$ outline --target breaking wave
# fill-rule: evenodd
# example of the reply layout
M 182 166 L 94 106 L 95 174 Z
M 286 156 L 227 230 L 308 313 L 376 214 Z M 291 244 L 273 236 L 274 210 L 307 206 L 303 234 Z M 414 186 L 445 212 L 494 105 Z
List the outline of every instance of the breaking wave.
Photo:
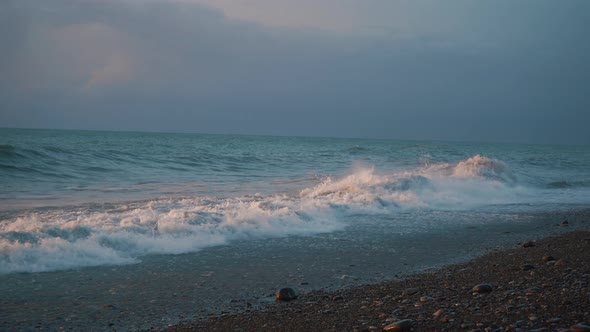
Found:
M 297 192 L 270 195 L 254 194 L 228 198 L 212 197 L 198 197 L 154 200 L 108 205 L 84 206 L 27 211 L 8 216 L 0 221 L 0 273 L 49 271 L 99 265 L 136 263 L 147 254 L 176 254 L 194 252 L 208 247 L 227 244 L 237 240 L 258 239 L 332 232 L 347 227 L 347 215 L 395 213 L 403 210 L 420 208 L 435 209 L 467 209 L 489 204 L 510 203 L 523 192 L 507 165 L 498 160 L 478 155 L 455 164 L 441 163 L 381 175 L 374 167 L 360 168 L 341 178 L 323 178 L 314 185 Z

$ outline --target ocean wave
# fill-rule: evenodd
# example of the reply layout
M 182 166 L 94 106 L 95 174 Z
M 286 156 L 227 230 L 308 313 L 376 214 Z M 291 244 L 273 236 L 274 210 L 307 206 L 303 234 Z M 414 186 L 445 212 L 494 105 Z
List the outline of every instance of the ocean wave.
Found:
M 3 156 L 10 156 L 14 154 L 16 149 L 15 148 L 14 146 L 7 144 L 0 144 L 0 157 Z
M 476 155 L 465 160 L 461 161 L 456 164 L 441 163 L 439 164 L 427 164 L 425 167 L 425 172 L 431 174 L 440 174 L 446 176 L 457 178 L 466 178 L 464 179 L 474 178 L 498 181 L 507 184 L 516 184 L 517 180 L 507 165 L 503 161 L 479 155 Z
M 403 207 L 456 208 L 468 208 L 489 203 L 501 203 L 525 189 L 516 186 L 517 180 L 511 172 L 506 164 L 498 160 L 477 155 L 456 164 L 440 163 L 434 164 L 430 163 L 418 169 L 396 172 L 392 174 L 378 174 L 374 168 L 362 168 L 345 177 L 338 179 L 327 178 L 314 187 L 305 189 L 301 192 L 302 196 L 318 199 L 323 198 L 339 204 L 366 206 L 373 202 L 378 202 L 378 206 L 384 206 L 383 202 L 389 202 L 391 206 Z
M 190 198 L 179 200 L 159 200 L 134 203 L 102 209 L 85 209 L 37 211 L 0 221 L 0 273 L 49 271 L 108 264 L 125 264 L 137 262 L 139 257 L 149 254 L 177 254 L 197 251 L 210 246 L 225 244 L 232 240 L 314 234 L 339 229 L 343 226 L 320 206 L 308 206 L 309 202 L 296 201 L 277 196 L 265 197 L 253 196 L 230 199 L 204 198 Z
M 369 148 L 357 145 L 349 147 L 348 147 L 344 149 L 344 152 L 354 155 L 362 154 L 370 151 L 370 149 Z
M 142 256 L 150 254 L 176 254 L 193 252 L 212 246 L 227 244 L 237 240 L 258 239 L 331 232 L 345 228 L 347 215 L 368 214 L 394 214 L 403 210 L 419 208 L 436 209 L 467 209 L 483 205 L 512 203 L 526 190 L 516 185 L 507 165 L 500 161 L 478 155 L 455 164 L 438 163 L 403 171 L 380 173 L 373 167 L 357 168 L 344 177 L 337 178 L 325 177 L 309 187 L 294 193 L 284 193 L 268 195 L 252 194 L 227 198 L 213 197 L 196 197 L 164 199 L 99 206 L 91 208 L 77 207 L 27 211 L 0 220 L 0 273 L 50 271 L 108 264 L 128 264 L 138 262 Z
M 546 187 L 552 189 L 576 188 L 589 188 L 590 186 L 590 180 L 561 180 L 559 181 L 553 181 L 546 184 Z

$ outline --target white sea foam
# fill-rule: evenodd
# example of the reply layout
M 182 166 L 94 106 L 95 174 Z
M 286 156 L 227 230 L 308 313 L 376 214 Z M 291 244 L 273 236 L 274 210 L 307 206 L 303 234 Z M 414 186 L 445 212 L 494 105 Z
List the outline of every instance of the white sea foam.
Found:
M 0 273 L 47 271 L 110 264 L 127 264 L 137 262 L 142 256 L 150 254 L 177 254 L 197 251 L 207 247 L 226 244 L 232 241 L 332 232 L 346 227 L 346 214 L 360 214 L 396 213 L 401 209 L 427 208 L 434 209 L 466 209 L 492 203 L 508 203 L 527 190 L 517 185 L 507 166 L 500 161 L 478 155 L 456 164 L 432 164 L 414 169 L 387 174 L 381 174 L 371 167 L 360 167 L 341 179 L 326 178 L 314 186 L 295 194 L 249 195 L 231 198 L 201 197 L 178 199 L 162 199 L 105 207 L 57 209 L 28 212 L 0 221 Z

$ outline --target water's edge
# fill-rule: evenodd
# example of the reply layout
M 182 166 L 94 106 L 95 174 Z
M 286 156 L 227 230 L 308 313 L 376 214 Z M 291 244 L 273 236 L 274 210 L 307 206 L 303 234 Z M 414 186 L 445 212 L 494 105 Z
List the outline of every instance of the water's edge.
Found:
M 589 209 L 540 213 L 532 221 L 515 224 L 509 222 L 450 229 L 446 232 L 396 235 L 375 243 L 370 237 L 348 249 L 345 231 L 309 237 L 294 237 L 238 242 L 233 245 L 210 248 L 201 252 L 181 255 L 157 255 L 145 257 L 142 263 L 133 265 L 97 267 L 58 272 L 9 274 L 0 276 L 0 291 L 3 295 L 0 306 L 4 316 L 0 323 L 0 329 L 31 330 L 40 327 L 51 330 L 66 329 L 90 331 L 160 329 L 172 324 L 231 313 L 259 310 L 273 301 L 276 289 L 287 286 L 295 287 L 304 294 L 313 291 L 354 287 L 407 277 L 412 274 L 469 260 L 493 250 L 513 248 L 521 241 L 536 239 L 577 229 L 590 229 Z M 564 218 L 571 222 L 569 227 L 555 226 Z

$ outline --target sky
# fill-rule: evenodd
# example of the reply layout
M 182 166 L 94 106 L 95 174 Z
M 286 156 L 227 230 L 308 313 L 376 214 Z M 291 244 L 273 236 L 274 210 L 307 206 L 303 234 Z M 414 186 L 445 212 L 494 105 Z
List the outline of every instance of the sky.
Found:
M 491 1 L 451 0 L 34 0 L 4 0 L 0 2 L 0 127 L 151 131 L 471 141 L 576 144 L 590 144 L 590 0 L 497 0 Z

